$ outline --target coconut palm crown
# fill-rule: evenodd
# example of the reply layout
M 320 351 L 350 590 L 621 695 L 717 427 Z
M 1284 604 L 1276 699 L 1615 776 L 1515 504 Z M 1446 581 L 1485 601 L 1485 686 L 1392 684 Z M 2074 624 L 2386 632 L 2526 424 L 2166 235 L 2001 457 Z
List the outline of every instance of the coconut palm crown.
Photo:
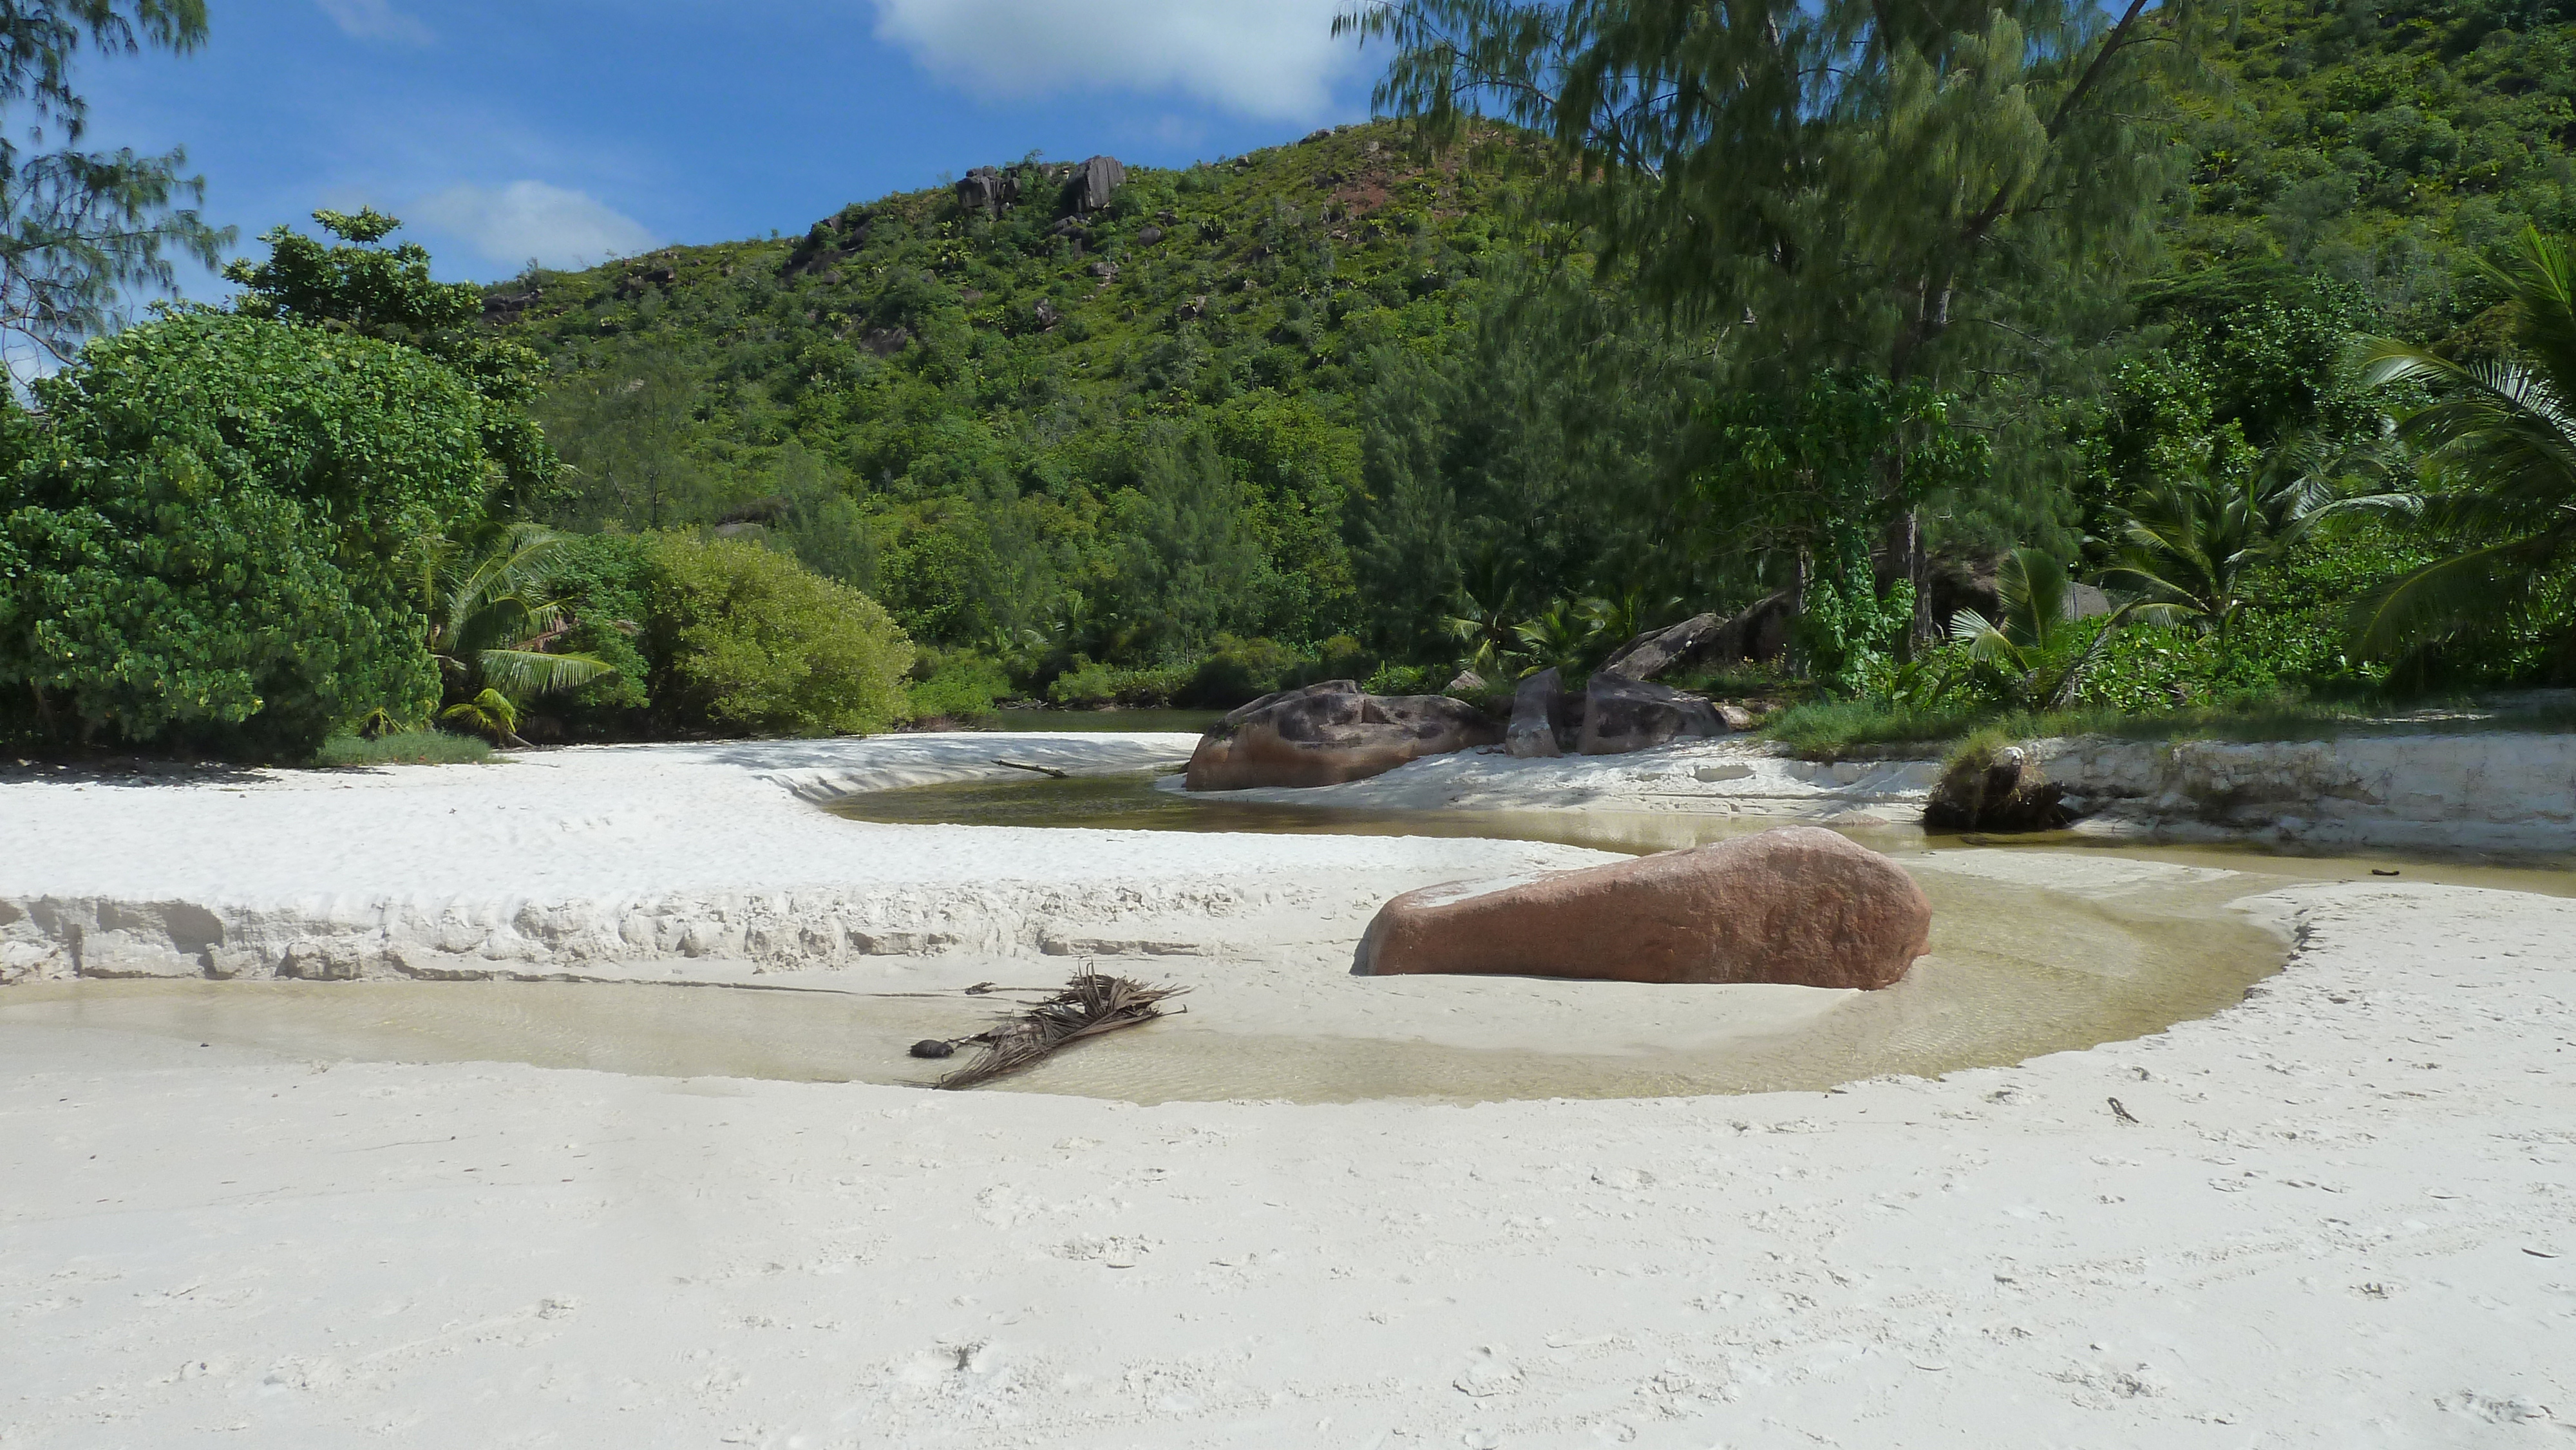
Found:
M 2399 436 L 2423 452 L 2426 491 L 2387 500 L 2393 511 L 2412 513 L 2436 536 L 2456 542 L 2458 551 L 2409 573 L 2365 602 L 2357 623 L 2363 649 L 2373 654 L 2498 626 L 2531 607 L 2543 587 L 2576 560 L 2576 266 L 2565 243 L 2526 230 L 2520 257 L 2488 274 L 2505 291 L 2511 352 L 2504 356 L 2461 360 L 2393 340 L 2376 342 L 2367 353 L 2365 381 L 2375 387 L 2421 386 L 2434 400 L 2398 420 Z
M 423 582 L 431 617 L 429 644 L 454 700 L 440 715 L 444 721 L 507 743 L 516 743 L 517 702 L 531 696 L 574 688 L 611 672 L 613 667 L 587 654 L 549 652 L 548 647 L 570 627 L 570 614 L 551 592 L 566 562 L 567 537 L 534 524 L 515 524 L 478 557 L 447 547 L 429 561 Z
M 2254 470 L 2229 470 L 2215 462 L 2196 476 L 2163 482 L 2135 494 L 2116 519 L 2111 558 L 2101 577 L 2103 588 L 2133 596 L 2118 615 L 2156 624 L 2193 624 L 2212 630 L 2224 643 L 2237 616 L 2248 604 L 2261 566 L 2283 555 L 2333 506 L 2332 491 L 2312 459 L 2296 447 L 2283 447 Z

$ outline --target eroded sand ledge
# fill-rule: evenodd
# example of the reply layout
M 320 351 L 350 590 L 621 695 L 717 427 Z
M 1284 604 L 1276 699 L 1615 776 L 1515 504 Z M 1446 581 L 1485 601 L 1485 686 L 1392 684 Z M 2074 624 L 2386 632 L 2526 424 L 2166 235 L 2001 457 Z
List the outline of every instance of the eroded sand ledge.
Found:
M 1120 1103 L 465 1066 L 318 1065 L 69 1028 L 0 1026 L 0 1331 L 12 1347 L 0 1445 L 268 1445 L 560 1443 L 830 1445 L 2492 1445 L 2561 1443 L 2576 1411 L 2576 906 L 2534 896 L 2423 886 L 2313 886 L 2264 898 L 2300 937 L 2291 966 L 2238 1008 L 2143 1039 L 1935 1080 L 1876 1080 L 1830 1094 L 1442 1107 Z M 369 931 L 475 900 L 519 903 L 456 955 L 501 964 L 529 903 L 595 902 L 601 919 L 843 889 L 865 840 L 881 885 L 832 909 L 876 910 L 886 879 L 1026 951 L 1065 907 L 1118 932 L 1163 930 L 1166 910 L 1241 904 L 1218 930 L 1311 914 L 1322 897 L 1589 854 L 1508 843 L 1305 837 L 1222 838 L 785 823 L 780 785 L 826 789 L 857 746 L 553 753 L 502 768 L 167 788 L 0 787 L 0 862 L 16 970 L 50 971 L 29 901 L 175 902 Z M 871 741 L 911 773 L 968 770 L 955 746 Z
M 521 975 L 684 975 L 699 967 L 904 969 L 942 952 L 1078 954 L 1269 939 L 1440 879 L 1605 860 L 1595 852 L 1507 842 L 1265 837 L 1251 844 L 1151 833 L 864 825 L 828 818 L 804 802 L 851 791 L 999 774 L 995 754 L 1077 770 L 1143 769 L 1185 761 L 1193 737 L 1171 735 L 1014 737 L 962 735 L 833 742 L 584 748 L 527 755 L 493 768 L 409 767 L 346 773 L 270 773 L 181 784 L 21 783 L 0 787 L 0 838 L 17 843 L 0 874 L 0 981 L 73 977 L 230 976 L 470 978 Z

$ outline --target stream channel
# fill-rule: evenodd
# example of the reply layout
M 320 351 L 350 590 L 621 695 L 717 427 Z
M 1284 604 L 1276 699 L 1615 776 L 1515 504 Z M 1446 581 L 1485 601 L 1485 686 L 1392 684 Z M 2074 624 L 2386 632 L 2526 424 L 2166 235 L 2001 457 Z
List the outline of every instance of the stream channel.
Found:
M 1193 985 L 1192 1013 L 1086 1043 L 988 1087 L 1130 1100 L 1443 1100 L 1657 1096 L 1821 1088 L 1886 1073 L 1929 1075 L 2135 1038 L 2226 1009 L 2285 960 L 2285 939 L 2230 904 L 2298 883 L 2374 876 L 2576 896 L 2576 874 L 2551 863 L 2277 854 L 2247 848 L 2080 844 L 2072 837 L 1991 842 L 1930 837 L 1912 827 L 1862 826 L 1845 832 L 1912 871 L 1934 903 L 1933 950 L 1896 986 L 1874 993 L 1775 986 L 1679 987 L 1506 978 L 1350 978 L 1347 953 L 1284 949 L 1256 962 L 1203 956 L 1103 962 L 1100 969 Z M 932 958 L 894 979 L 786 972 L 738 986 L 585 982 L 80 982 L 12 988 L 0 1020 L 195 1040 L 300 1060 L 503 1061 L 675 1077 L 720 1076 L 923 1085 L 967 1058 L 923 1063 L 904 1051 L 915 1039 L 971 1033 L 1014 998 L 961 991 L 983 977 L 1039 988 L 1078 964 L 1061 958 Z M 1148 773 L 955 783 L 848 795 L 826 808 L 856 821 L 908 824 L 1513 838 L 1635 853 L 1694 845 L 1776 823 L 1680 812 L 1329 809 L 1183 794 Z

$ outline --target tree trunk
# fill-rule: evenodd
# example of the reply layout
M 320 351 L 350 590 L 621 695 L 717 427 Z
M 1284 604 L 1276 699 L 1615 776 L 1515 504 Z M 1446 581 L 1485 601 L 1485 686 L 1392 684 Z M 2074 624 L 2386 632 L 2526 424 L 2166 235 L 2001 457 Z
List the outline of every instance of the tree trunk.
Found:
M 1909 658 L 1921 656 L 1939 643 L 1939 626 L 1935 618 L 1929 585 L 1929 564 L 1919 506 L 1904 511 L 1897 523 L 1902 577 L 1911 585 L 1913 593 L 1912 612 L 1908 638 Z
M 1906 659 L 1918 658 L 1940 641 L 1930 596 L 1928 560 L 1919 505 L 1907 504 L 1892 519 L 1882 543 L 1895 576 L 1911 585 L 1914 594 L 1904 653 Z M 1881 451 L 1877 463 L 1883 499 L 1891 503 L 1906 498 L 1905 464 L 1902 449 L 1893 447 Z
M 1812 551 L 1808 545 L 1800 544 L 1795 553 L 1794 570 L 1790 588 L 1790 627 L 1786 652 L 1792 672 L 1803 673 L 1808 665 L 1803 640 L 1803 620 L 1814 567 Z

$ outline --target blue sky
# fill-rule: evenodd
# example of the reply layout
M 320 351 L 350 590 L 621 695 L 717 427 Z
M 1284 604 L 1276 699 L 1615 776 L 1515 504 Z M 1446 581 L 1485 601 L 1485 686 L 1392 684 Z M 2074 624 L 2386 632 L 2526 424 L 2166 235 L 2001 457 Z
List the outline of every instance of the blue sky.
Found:
M 79 81 L 93 102 L 92 142 L 156 150 L 182 144 L 208 184 L 208 218 L 240 227 L 243 244 L 276 222 L 302 223 L 315 207 L 369 204 L 402 216 L 448 278 L 488 280 L 513 274 L 531 257 L 562 267 L 672 244 L 796 232 L 837 207 L 1037 151 L 1061 160 L 1103 153 L 1164 166 L 1242 152 L 1365 115 L 1372 58 L 1328 35 L 1337 0 L 363 0 L 210 0 L 212 41 L 193 55 L 85 60 Z M 200 274 L 187 289 L 209 299 L 227 289 Z

